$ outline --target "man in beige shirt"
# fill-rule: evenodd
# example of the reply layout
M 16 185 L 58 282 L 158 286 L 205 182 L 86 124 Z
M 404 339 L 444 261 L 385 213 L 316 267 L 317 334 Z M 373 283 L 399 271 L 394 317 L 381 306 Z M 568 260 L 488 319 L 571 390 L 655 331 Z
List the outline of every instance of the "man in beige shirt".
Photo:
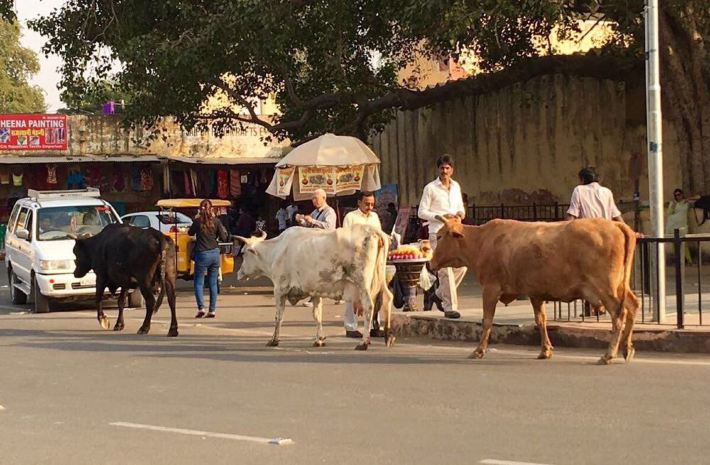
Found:
M 377 213 L 374 211 L 375 205 L 375 198 L 372 192 L 362 191 L 358 193 L 358 208 L 345 215 L 343 222 L 343 228 L 349 228 L 357 224 L 368 225 L 382 231 L 380 220 Z M 357 338 L 361 338 L 362 334 L 358 329 L 358 322 L 351 302 L 347 302 L 345 307 L 344 322 L 347 337 Z

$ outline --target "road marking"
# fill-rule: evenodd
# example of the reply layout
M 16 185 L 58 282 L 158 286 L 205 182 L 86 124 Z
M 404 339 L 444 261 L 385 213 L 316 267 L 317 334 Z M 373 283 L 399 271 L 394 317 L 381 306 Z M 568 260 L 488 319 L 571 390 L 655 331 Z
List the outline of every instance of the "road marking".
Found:
M 479 462 L 480 464 L 493 465 L 546 465 L 548 464 L 533 463 L 529 462 L 511 461 L 492 459 L 484 459 Z
M 291 439 L 285 438 L 266 438 L 233 434 L 210 432 L 195 430 L 149 425 L 124 422 L 113 422 L 109 425 L 113 426 L 156 431 L 173 433 L 197 436 L 236 440 L 254 442 L 263 444 L 284 445 L 288 445 L 294 443 Z
M 2 411 L 6 410 L 4 406 L 0 405 L 0 411 Z

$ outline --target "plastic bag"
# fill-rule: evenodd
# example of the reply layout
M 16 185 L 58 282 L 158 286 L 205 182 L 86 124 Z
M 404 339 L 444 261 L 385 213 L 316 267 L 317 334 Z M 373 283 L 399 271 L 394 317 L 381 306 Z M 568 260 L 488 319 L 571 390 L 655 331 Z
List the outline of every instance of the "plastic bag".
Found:
M 436 277 L 430 273 L 424 264 L 421 271 L 419 281 L 419 286 L 425 291 L 429 290 L 433 285 L 436 280 Z

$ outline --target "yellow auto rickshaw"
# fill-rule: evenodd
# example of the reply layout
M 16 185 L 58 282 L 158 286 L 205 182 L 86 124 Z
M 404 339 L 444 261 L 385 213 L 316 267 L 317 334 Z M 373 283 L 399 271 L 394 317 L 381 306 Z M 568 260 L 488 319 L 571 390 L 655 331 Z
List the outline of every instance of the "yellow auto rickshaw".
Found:
M 194 262 L 192 252 L 194 245 L 194 238 L 188 234 L 188 227 L 175 227 L 165 234 L 173 239 L 176 245 L 176 264 L 178 275 L 181 279 L 191 280 L 194 276 Z M 203 199 L 183 198 L 161 199 L 155 205 L 160 208 L 161 214 L 174 215 L 176 211 L 180 210 L 192 218 Z M 220 268 L 219 281 L 221 282 L 222 276 L 234 272 L 233 242 L 224 242 L 219 244 L 220 248 Z M 219 215 L 220 209 L 226 211 L 231 205 L 231 201 L 220 199 L 209 199 Z M 173 224 L 178 224 L 176 219 Z

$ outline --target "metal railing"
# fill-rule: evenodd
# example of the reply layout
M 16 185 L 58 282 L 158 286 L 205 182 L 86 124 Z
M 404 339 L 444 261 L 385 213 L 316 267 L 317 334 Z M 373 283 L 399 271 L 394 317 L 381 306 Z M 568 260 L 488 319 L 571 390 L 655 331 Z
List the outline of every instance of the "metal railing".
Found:
M 473 223 L 479 225 L 496 218 L 509 219 L 513 219 L 523 221 L 559 221 L 564 219 L 568 208 L 570 204 L 551 203 L 553 204 L 540 204 L 534 203 L 530 205 L 507 205 L 503 204 L 497 205 L 470 205 L 466 215 L 473 220 Z

